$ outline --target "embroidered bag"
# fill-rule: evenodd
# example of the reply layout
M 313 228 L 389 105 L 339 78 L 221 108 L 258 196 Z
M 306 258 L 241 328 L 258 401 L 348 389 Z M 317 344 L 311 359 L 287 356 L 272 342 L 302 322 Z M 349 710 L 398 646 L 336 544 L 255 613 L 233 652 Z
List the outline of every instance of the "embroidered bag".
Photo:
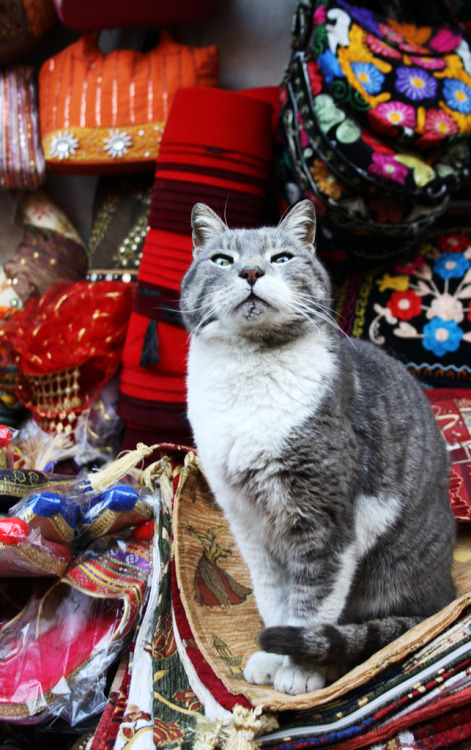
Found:
M 356 254 L 366 257 L 378 257 L 402 251 L 405 243 L 410 245 L 446 208 L 449 195 L 458 188 L 468 172 L 469 150 L 467 139 L 471 129 L 471 118 L 456 111 L 456 123 L 442 107 L 445 84 L 430 84 L 427 97 L 420 98 L 420 82 L 428 81 L 426 67 L 432 68 L 437 76 L 447 70 L 458 90 L 466 96 L 469 75 L 466 71 L 470 54 L 466 39 L 443 27 L 436 31 L 430 27 L 404 26 L 402 37 L 395 22 L 339 0 L 319 0 L 315 2 L 300 3 L 294 25 L 293 52 L 281 92 L 283 108 L 280 122 L 284 145 L 284 182 L 288 199 L 309 196 L 325 219 L 321 224 L 321 242 L 335 233 Z M 433 58 L 421 48 L 420 64 L 424 72 L 414 78 L 411 54 L 420 50 L 409 41 L 413 36 L 431 40 Z M 383 82 L 390 86 L 374 99 L 387 125 L 375 131 L 379 115 L 366 116 L 365 111 L 373 100 L 368 91 L 380 91 Z M 408 72 L 411 85 L 398 84 L 402 92 L 409 91 L 410 104 L 396 100 L 393 69 L 404 77 Z M 452 42 L 462 55 L 445 55 Z M 384 41 L 395 34 L 396 48 Z M 392 72 L 388 79 L 380 70 Z M 354 242 L 347 235 L 354 232 Z
M 0 110 L 2 114 L 2 127 L 0 127 L 0 188 L 34 190 L 43 184 L 46 176 L 45 163 L 40 140 L 35 77 L 33 67 L 25 65 L 13 65 L 0 69 Z
M 99 173 L 141 171 L 147 167 L 152 170 L 159 151 L 160 141 L 176 90 L 185 86 L 216 86 L 218 82 L 218 53 L 216 47 L 194 48 L 175 42 L 166 32 L 162 32 L 159 44 L 148 53 L 119 49 L 106 54 L 98 47 L 96 33 L 85 34 L 77 41 L 44 63 L 39 74 L 39 100 L 42 144 L 47 164 L 57 171 L 72 173 Z
M 394 354 L 422 379 L 437 384 L 459 385 L 471 383 L 471 229 L 455 231 L 436 232 L 421 244 L 415 256 L 408 259 L 392 261 L 370 270 L 358 271 L 352 275 L 340 290 L 337 308 L 339 325 L 348 335 L 369 340 Z

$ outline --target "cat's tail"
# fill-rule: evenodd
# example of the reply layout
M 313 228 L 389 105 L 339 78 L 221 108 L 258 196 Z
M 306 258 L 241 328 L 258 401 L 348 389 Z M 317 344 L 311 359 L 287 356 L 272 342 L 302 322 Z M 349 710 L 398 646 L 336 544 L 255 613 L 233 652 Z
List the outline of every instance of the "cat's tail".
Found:
M 321 624 L 314 626 L 276 626 L 263 629 L 259 635 L 259 644 L 264 651 L 291 656 L 293 660 L 303 663 L 311 662 L 317 664 L 360 663 L 423 620 L 423 617 L 410 617 L 390 616 L 383 619 L 374 620 L 359 624 Z

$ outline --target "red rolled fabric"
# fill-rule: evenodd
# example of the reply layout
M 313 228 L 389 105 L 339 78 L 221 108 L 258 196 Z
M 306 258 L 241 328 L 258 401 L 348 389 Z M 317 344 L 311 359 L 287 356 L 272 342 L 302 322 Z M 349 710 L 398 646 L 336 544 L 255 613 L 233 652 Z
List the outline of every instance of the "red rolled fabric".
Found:
M 126 421 L 124 444 L 132 448 L 132 436 L 146 435 L 176 442 L 188 442 L 189 428 L 186 418 L 186 393 L 185 374 L 189 335 L 179 325 L 178 300 L 182 279 L 192 260 L 191 212 L 195 203 L 204 202 L 220 214 L 231 227 L 256 227 L 263 224 L 273 165 L 274 90 L 266 90 L 258 99 L 254 92 L 245 94 L 201 87 L 180 89 L 174 99 L 162 139 L 155 170 L 155 177 L 148 219 L 149 226 L 138 271 L 138 288 L 125 342 L 117 413 Z

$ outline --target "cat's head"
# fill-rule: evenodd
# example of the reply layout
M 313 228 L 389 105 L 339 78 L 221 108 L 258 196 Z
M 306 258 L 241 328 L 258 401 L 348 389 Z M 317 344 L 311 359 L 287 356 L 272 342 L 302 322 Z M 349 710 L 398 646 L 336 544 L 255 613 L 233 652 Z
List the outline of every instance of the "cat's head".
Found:
M 181 297 L 181 310 L 186 327 L 193 334 L 209 338 L 214 336 L 231 338 L 239 336 L 260 342 L 275 343 L 301 335 L 307 330 L 321 327 L 331 322 L 328 310 L 331 291 L 327 273 L 316 257 L 315 242 L 316 219 L 313 204 L 307 199 L 293 207 L 277 226 L 257 229 L 229 229 L 216 213 L 204 204 L 195 204 L 192 214 L 194 259 L 182 282 Z

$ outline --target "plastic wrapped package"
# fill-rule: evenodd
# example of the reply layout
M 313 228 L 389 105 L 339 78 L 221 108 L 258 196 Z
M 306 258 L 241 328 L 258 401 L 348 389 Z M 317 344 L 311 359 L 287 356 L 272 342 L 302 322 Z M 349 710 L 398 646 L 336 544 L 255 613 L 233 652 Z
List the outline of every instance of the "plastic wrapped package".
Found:
M 124 647 L 139 618 L 144 603 L 150 570 L 151 544 L 150 540 L 106 536 L 94 542 L 74 560 L 63 577 L 46 588 L 44 579 L 34 582 L 31 596 L 23 609 L 0 629 L 0 720 L 25 724 L 40 722 L 60 716 L 73 725 L 102 710 L 106 704 L 104 685 L 106 671 Z
M 39 531 L 43 539 L 59 543 L 81 543 L 109 534 L 116 533 L 149 520 L 153 515 L 153 509 L 145 497 L 150 497 L 148 491 L 138 486 L 131 480 L 122 481 L 103 491 L 95 491 L 83 480 L 70 481 L 60 488 L 47 488 L 38 492 L 31 492 L 10 508 L 8 514 L 10 518 L 17 518 L 26 523 L 29 528 Z
M 58 543 L 44 538 L 39 530 L 30 528 L 23 519 L 12 517 L 0 518 L 0 577 L 27 577 L 58 576 L 62 575 L 73 558 L 72 550 L 65 544 Z

